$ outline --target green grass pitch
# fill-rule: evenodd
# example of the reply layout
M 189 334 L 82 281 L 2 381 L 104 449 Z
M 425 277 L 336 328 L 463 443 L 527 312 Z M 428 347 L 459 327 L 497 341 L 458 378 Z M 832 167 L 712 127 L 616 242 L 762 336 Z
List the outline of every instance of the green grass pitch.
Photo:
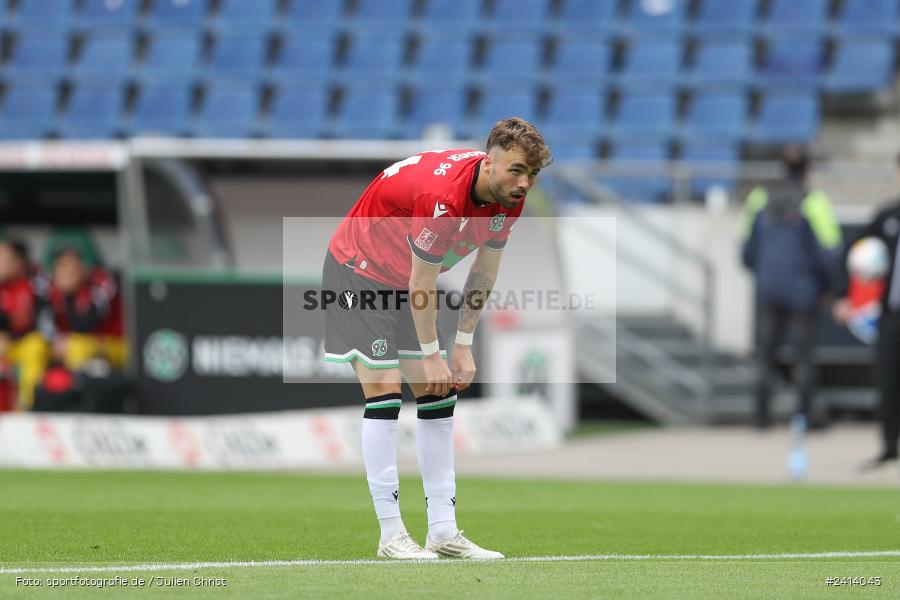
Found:
M 0 598 L 136 598 L 140 597 L 293 598 L 529 598 L 900 598 L 900 557 L 752 558 L 744 555 L 802 553 L 895 551 L 900 549 L 900 490 L 797 486 L 782 487 L 646 483 L 459 479 L 458 523 L 477 543 L 503 551 L 511 558 L 589 555 L 628 555 L 572 561 L 505 561 L 486 563 L 441 561 L 437 564 L 353 563 L 202 567 L 160 571 L 38 572 L 34 569 L 103 567 L 165 563 L 373 559 L 378 530 L 363 476 L 316 476 L 275 473 L 252 474 L 0 471 Z M 190 581 L 185 587 L 48 588 L 48 580 L 77 577 L 87 578 L 180 578 Z M 421 543 L 425 530 L 425 512 L 420 480 L 412 478 L 401 481 L 401 504 L 407 526 Z M 826 586 L 827 577 L 881 577 L 881 586 Z M 226 587 L 193 585 L 193 577 L 225 578 Z M 664 558 L 660 555 L 733 555 L 731 559 Z M 42 580 L 41 588 L 16 583 L 16 577 Z

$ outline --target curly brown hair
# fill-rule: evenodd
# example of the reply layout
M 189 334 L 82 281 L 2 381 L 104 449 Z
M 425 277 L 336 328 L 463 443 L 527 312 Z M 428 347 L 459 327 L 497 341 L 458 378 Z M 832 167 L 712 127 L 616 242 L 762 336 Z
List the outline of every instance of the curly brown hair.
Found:
M 509 150 L 515 146 L 524 152 L 528 164 L 533 167 L 543 168 L 551 164 L 552 158 L 550 150 L 543 138 L 532 123 L 518 117 L 509 117 L 497 121 L 493 127 L 487 139 L 485 151 L 489 152 L 493 147 L 498 146 L 504 150 Z

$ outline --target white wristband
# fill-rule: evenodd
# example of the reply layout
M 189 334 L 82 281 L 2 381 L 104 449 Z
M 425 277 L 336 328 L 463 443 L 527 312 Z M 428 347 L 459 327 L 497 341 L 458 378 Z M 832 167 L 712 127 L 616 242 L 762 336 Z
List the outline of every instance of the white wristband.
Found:
M 455 344 L 469 346 L 473 344 L 473 339 L 474 333 L 469 331 L 469 333 L 457 330 L 455 340 Z
M 420 346 L 423 356 L 430 356 L 440 351 L 439 342 L 437 339 L 432 342 L 428 343 L 421 343 L 420 341 Z

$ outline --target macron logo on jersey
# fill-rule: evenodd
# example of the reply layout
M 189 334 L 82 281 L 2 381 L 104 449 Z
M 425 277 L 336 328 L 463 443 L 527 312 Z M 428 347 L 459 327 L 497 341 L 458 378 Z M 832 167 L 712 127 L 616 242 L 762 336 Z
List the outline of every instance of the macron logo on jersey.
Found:
M 438 202 L 435 206 L 434 210 L 433 219 L 436 219 L 449 211 L 446 207 L 446 205 Z

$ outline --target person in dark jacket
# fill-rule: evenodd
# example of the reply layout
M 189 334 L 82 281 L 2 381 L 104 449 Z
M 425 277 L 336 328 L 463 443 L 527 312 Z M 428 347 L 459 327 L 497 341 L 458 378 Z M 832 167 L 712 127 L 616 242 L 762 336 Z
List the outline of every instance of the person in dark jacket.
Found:
M 875 371 L 880 398 L 879 416 L 881 423 L 883 448 L 880 454 L 864 465 L 864 469 L 876 468 L 897 460 L 900 437 L 900 262 L 897 257 L 900 237 L 900 199 L 896 199 L 875 216 L 873 220 L 865 226 L 853 241 L 871 236 L 880 238 L 887 245 L 889 262 L 884 291 L 881 299 L 882 311 L 879 321 Z M 852 310 L 847 295 L 849 275 L 846 270 L 847 262 L 845 253 L 838 294 L 840 298 L 833 306 L 833 316 L 837 322 L 845 324 L 849 321 Z M 898 178 L 900 182 L 900 153 L 897 157 Z
M 755 425 L 761 429 L 770 425 L 769 404 L 775 381 L 775 357 L 781 334 L 792 329 L 794 350 L 793 377 L 799 393 L 797 412 L 804 415 L 811 426 L 819 425 L 813 419 L 813 400 L 816 378 L 813 354 L 820 307 L 834 285 L 834 276 L 841 240 L 841 234 L 827 197 L 823 192 L 810 189 L 807 182 L 809 162 L 807 154 L 801 148 L 789 147 L 784 153 L 785 178 L 765 188 L 759 187 L 750 192 L 744 211 L 745 222 L 742 258 L 745 265 L 755 275 L 758 331 L 758 377 L 756 395 Z

